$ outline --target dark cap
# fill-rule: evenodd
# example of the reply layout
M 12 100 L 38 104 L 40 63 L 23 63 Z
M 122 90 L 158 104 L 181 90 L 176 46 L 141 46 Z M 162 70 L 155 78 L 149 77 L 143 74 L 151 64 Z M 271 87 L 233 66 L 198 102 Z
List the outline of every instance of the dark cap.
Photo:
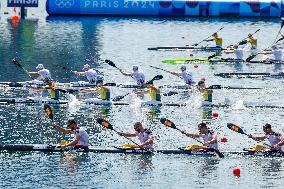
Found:
M 67 122 L 67 127 L 68 127 L 73 124 L 77 124 L 78 123 L 74 120 L 76 119 L 71 118 L 73 119 L 69 119 Z
M 202 80 L 198 82 L 198 86 L 203 85 L 201 84 L 205 84 L 206 83 Z
M 263 127 L 263 129 L 271 129 L 271 125 L 269 124 L 265 124 Z
M 202 122 L 199 124 L 198 123 L 198 128 L 207 128 L 207 127 L 206 123 Z

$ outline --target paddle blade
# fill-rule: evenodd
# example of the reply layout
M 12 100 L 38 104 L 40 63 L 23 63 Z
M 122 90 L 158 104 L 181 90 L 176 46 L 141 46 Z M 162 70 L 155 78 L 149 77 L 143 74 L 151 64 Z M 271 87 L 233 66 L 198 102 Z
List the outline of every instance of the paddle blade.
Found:
M 174 123 L 168 119 L 164 118 L 161 118 L 160 121 L 161 123 L 168 127 L 170 127 L 176 129 L 176 127 Z
M 243 134 L 245 134 L 246 136 L 246 133 L 242 130 L 243 129 L 238 126 L 232 123 L 227 123 L 227 127 L 233 131 Z
M 111 66 L 117 68 L 115 64 L 110 60 L 106 59 L 105 62 Z
M 102 86 L 116 86 L 116 83 L 106 83 Z
M 209 56 L 208 55 L 208 60 L 209 60 L 217 56 L 217 53 L 214 54 Z
M 12 61 L 13 64 L 17 66 L 22 68 L 22 66 L 16 58 L 13 58 Z
M 116 102 L 121 100 L 131 93 L 130 91 L 129 93 L 125 94 L 126 95 L 116 96 L 115 99 L 114 97 L 112 101 Z
M 97 118 L 96 121 L 102 126 L 108 129 L 109 129 L 113 130 L 113 126 L 106 120 L 101 118 Z
M 224 154 L 222 153 L 218 150 L 214 149 L 214 151 L 217 157 L 222 158 L 224 158 Z
M 243 45 L 247 44 L 247 40 L 244 40 L 238 43 L 240 44 L 237 45 Z
M 52 120 L 53 120 L 53 111 L 51 107 L 49 106 L 51 105 L 45 104 L 44 105 L 44 111 L 48 117 Z
M 246 61 L 247 62 L 251 61 L 252 59 L 256 57 L 257 53 L 256 55 L 252 55 L 247 58 Z
M 222 88 L 221 85 L 212 85 L 207 88 L 209 89 L 221 89 Z
M 179 94 L 179 93 L 175 91 L 171 91 L 162 95 L 166 96 L 170 96 L 174 95 Z
M 156 75 L 152 80 L 152 81 L 157 80 L 159 80 L 163 78 L 163 76 L 161 75 Z

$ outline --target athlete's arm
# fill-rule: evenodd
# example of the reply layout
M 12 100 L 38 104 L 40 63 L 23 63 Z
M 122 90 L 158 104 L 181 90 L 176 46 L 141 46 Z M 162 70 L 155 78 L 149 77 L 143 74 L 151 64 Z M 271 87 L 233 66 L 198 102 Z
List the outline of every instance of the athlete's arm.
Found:
M 132 76 L 132 74 L 130 73 L 124 72 L 123 70 L 119 69 L 120 72 L 125 76 Z
M 127 137 L 135 137 L 138 135 L 135 133 L 129 133 L 121 132 L 117 132 L 119 135 Z
M 182 133 L 189 137 L 194 138 L 198 138 L 201 136 L 198 134 L 187 133 L 186 131 L 182 131 Z
M 73 71 L 73 73 L 80 76 L 84 76 L 85 72 Z
M 38 72 L 27 72 L 31 75 L 39 75 Z
M 71 129 L 66 129 L 62 127 L 61 128 L 58 124 L 54 123 L 52 124 L 54 128 L 55 128 L 64 134 L 67 134 L 72 133 Z
M 260 136 L 256 137 L 258 136 L 252 136 L 251 134 L 247 137 L 254 139 L 252 140 L 261 141 L 265 140 L 266 136 Z

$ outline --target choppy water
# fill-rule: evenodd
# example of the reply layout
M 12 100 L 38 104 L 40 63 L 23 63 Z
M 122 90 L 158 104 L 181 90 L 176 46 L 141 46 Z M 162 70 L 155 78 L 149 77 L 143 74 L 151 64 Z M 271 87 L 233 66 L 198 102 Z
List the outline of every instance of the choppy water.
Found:
M 25 81 L 29 79 L 23 71 L 10 63 L 12 57 L 18 57 L 27 70 L 33 70 L 39 62 L 51 70 L 53 78 L 61 82 L 75 81 L 81 79 L 67 71 L 60 69 L 58 65 L 69 67 L 75 70 L 81 69 L 84 64 L 89 63 L 103 74 L 107 82 L 131 82 L 131 79 L 124 77 L 115 69 L 105 64 L 102 60 L 111 58 L 118 66 L 128 70 L 136 63 L 145 73 L 147 80 L 157 74 L 163 74 L 164 79 L 156 83 L 160 85 L 181 80 L 168 74 L 152 69 L 149 65 L 157 66 L 170 70 L 178 70 L 177 65 L 164 65 L 160 61 L 167 58 L 185 57 L 190 52 L 161 52 L 147 51 L 148 47 L 191 44 L 199 41 L 223 26 L 225 27 L 220 33 L 223 37 L 225 46 L 237 42 L 253 31 L 261 29 L 257 35 L 260 48 L 265 48 L 272 43 L 280 27 L 280 20 L 223 19 L 127 17 L 43 17 L 43 11 L 31 10 L 28 21 L 27 19 L 14 26 L 2 9 L 0 19 L 0 81 Z M 158 188 L 280 188 L 283 184 L 283 159 L 279 158 L 268 159 L 239 157 L 232 157 L 224 159 L 192 157 L 184 155 L 160 155 L 150 156 L 111 154 L 74 154 L 70 155 L 55 153 L 0 153 L 1 188 Z M 211 112 L 218 112 L 220 116 L 217 120 L 211 120 L 211 127 L 217 131 L 220 137 L 225 136 L 229 139 L 228 143 L 219 145 L 221 150 L 238 150 L 256 144 L 244 136 L 233 133 L 226 128 L 226 123 L 233 122 L 241 126 L 249 133 L 261 134 L 262 124 L 271 123 L 276 131 L 283 132 L 283 111 L 267 109 L 250 109 L 238 108 L 205 110 L 198 108 L 199 96 L 188 99 L 187 107 L 162 107 L 158 109 L 140 108 L 136 105 L 106 108 L 102 107 L 55 106 L 55 120 L 63 125 L 69 117 L 74 117 L 88 130 L 91 144 L 98 146 L 107 147 L 129 142 L 110 131 L 102 129 L 94 120 L 98 117 L 106 117 L 117 130 L 131 131 L 133 122 L 141 121 L 156 134 L 155 148 L 175 148 L 197 142 L 183 136 L 176 131 L 163 127 L 159 122 L 159 117 L 166 117 L 171 119 L 182 129 L 194 132 L 197 124 Z M 262 104 L 283 104 L 283 79 L 222 79 L 214 77 L 213 73 L 239 70 L 257 72 L 271 72 L 275 69 L 274 65 L 244 65 L 240 66 L 220 64 L 216 65 L 200 64 L 196 70 L 193 64 L 188 64 L 187 68 L 193 71 L 195 80 L 199 80 L 202 76 L 206 77 L 208 85 L 217 84 L 236 86 L 263 87 L 263 90 L 219 90 L 214 92 L 214 102 L 219 103 L 228 98 L 233 102 L 243 101 Z M 17 105 L 0 105 L 0 143 L 56 143 L 61 139 L 69 139 L 53 129 L 43 114 L 41 106 Z M 0 97 L 26 96 L 27 92 L 0 88 Z M 185 102 L 184 98 L 178 95 L 170 97 L 163 97 L 162 102 Z M 241 177 L 237 179 L 232 174 L 232 169 L 237 166 L 241 168 Z M 128 93 L 126 89 L 112 88 L 113 96 Z M 136 102 L 135 96 L 131 95 L 124 102 Z M 194 57 L 205 57 L 208 53 L 197 53 Z

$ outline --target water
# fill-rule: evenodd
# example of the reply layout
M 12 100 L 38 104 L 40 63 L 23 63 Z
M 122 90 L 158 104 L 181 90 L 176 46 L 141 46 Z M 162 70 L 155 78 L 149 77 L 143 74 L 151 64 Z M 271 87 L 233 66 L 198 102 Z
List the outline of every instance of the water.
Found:
M 21 22 L 16 26 L 1 11 L 0 50 L 0 81 L 25 81 L 30 79 L 23 71 L 10 63 L 11 59 L 15 57 L 20 59 L 25 69 L 33 71 L 38 63 L 44 64 L 51 72 L 54 79 L 61 82 L 75 81 L 84 79 L 74 75 L 67 70 L 62 70 L 59 66 L 65 66 L 79 71 L 87 62 L 101 72 L 107 82 L 131 82 L 131 79 L 124 77 L 115 69 L 104 63 L 104 59 L 111 59 L 120 67 L 129 71 L 134 64 L 144 71 L 147 79 L 161 73 L 165 78 L 157 82 L 158 85 L 181 81 L 179 79 L 166 73 L 150 68 L 149 64 L 170 70 L 179 70 L 178 66 L 161 64 L 162 59 L 186 57 L 190 52 L 163 52 L 147 51 L 148 47 L 191 44 L 199 41 L 223 26 L 225 27 L 220 33 L 223 37 L 225 46 L 241 40 L 249 33 L 261 28 L 257 35 L 260 48 L 265 48 L 273 42 L 280 27 L 280 20 L 172 18 L 134 17 L 47 17 L 41 9 L 37 11 L 33 9 L 29 10 L 29 19 Z M 185 155 L 165 155 L 159 154 L 152 156 L 113 154 L 86 154 L 74 153 L 70 154 L 50 153 L 10 153 L 2 152 L 0 156 L 1 170 L 1 188 L 159 188 L 281 188 L 284 174 L 282 158 L 253 158 L 234 156 L 225 159 L 198 157 L 189 157 Z M 192 139 L 182 136 L 178 131 L 166 128 L 159 123 L 159 117 L 166 117 L 174 121 L 180 129 L 194 132 L 198 123 L 203 119 L 208 119 L 207 115 L 213 112 L 218 112 L 220 116 L 217 120 L 211 120 L 210 124 L 221 137 L 226 136 L 230 142 L 220 145 L 220 150 L 237 150 L 257 144 L 245 136 L 234 133 L 225 127 L 229 121 L 241 126 L 249 133 L 262 134 L 262 124 L 271 123 L 276 131 L 283 132 L 282 122 L 284 113 L 280 110 L 262 109 L 249 109 L 238 107 L 227 109 L 215 109 L 209 110 L 198 108 L 199 96 L 188 99 L 182 96 L 162 97 L 163 102 L 188 102 L 187 107 L 162 107 L 158 109 L 140 108 L 136 105 L 137 98 L 130 94 L 123 102 L 133 102 L 132 106 L 124 106 L 107 108 L 103 107 L 61 106 L 53 106 L 55 113 L 55 121 L 63 126 L 69 117 L 75 117 L 89 132 L 91 145 L 109 147 L 129 142 L 109 130 L 104 130 L 94 121 L 98 117 L 103 117 L 109 120 L 117 130 L 131 131 L 133 122 L 140 121 L 155 132 L 156 137 L 155 148 L 164 149 L 171 149 L 195 143 Z M 230 86 L 262 87 L 262 90 L 215 90 L 213 99 L 217 103 L 223 103 L 227 97 L 233 103 L 246 101 L 251 103 L 283 105 L 283 79 L 226 79 L 215 77 L 213 73 L 234 71 L 238 69 L 254 72 L 273 72 L 275 65 L 244 65 L 240 66 L 219 64 L 215 65 L 200 64 L 197 70 L 193 64 L 188 64 L 187 68 L 193 71 L 196 82 L 204 75 L 208 85 L 215 84 Z M 64 136 L 52 128 L 42 112 L 42 106 L 18 105 L 0 105 L 0 143 L 38 143 L 42 144 L 55 143 L 62 139 L 71 139 L 71 136 Z M 8 89 L 1 87 L 0 97 L 27 96 L 26 91 Z M 116 88 L 112 88 L 112 96 L 127 94 L 129 90 Z M 241 167 L 241 178 L 235 178 L 232 174 L 233 167 Z M 211 53 L 197 52 L 194 57 L 205 57 Z

